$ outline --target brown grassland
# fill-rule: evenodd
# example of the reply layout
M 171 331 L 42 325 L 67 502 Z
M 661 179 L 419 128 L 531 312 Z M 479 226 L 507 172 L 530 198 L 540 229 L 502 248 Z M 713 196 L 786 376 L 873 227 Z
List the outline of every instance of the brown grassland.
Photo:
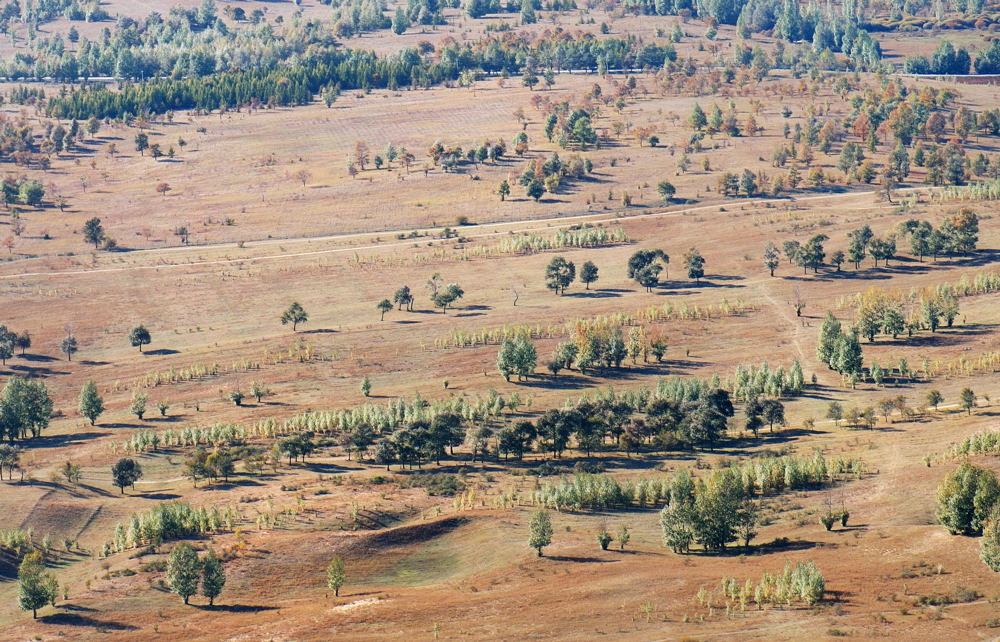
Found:
M 872 286 L 911 292 L 995 270 L 1000 244 L 995 202 L 946 200 L 918 166 L 887 202 L 876 184 L 848 184 L 837 167 L 839 148 L 812 161 L 836 180 L 824 190 L 801 186 L 776 197 L 722 198 L 716 188 L 720 172 L 784 173 L 770 164 L 786 125 L 804 124 L 808 107 L 843 119 L 851 107 L 833 88 L 776 71 L 760 83 L 699 96 L 661 90 L 652 74 L 636 74 L 641 88 L 620 110 L 604 106 L 594 128 L 628 122 L 628 130 L 585 152 L 595 171 L 534 202 L 515 180 L 533 162 L 563 151 L 543 135 L 545 113 L 531 99 L 578 101 L 597 81 L 610 93 L 626 78 L 560 73 L 553 89 L 529 91 L 515 78 L 424 90 L 345 92 L 329 109 L 318 99 L 308 106 L 153 118 L 142 126 L 152 142 L 179 147 L 176 157 L 157 160 L 133 150 L 138 127 L 112 123 L 53 160 L 50 170 L 9 168 L 47 186 L 44 207 L 22 209 L 23 233 L 0 251 L 0 321 L 12 330 L 31 329 L 32 348 L 0 365 L 0 376 L 42 377 L 55 403 L 56 417 L 22 455 L 24 479 L 0 480 L 0 530 L 21 527 L 55 541 L 52 568 L 67 592 L 35 620 L 17 608 L 16 566 L 0 555 L 0 639 L 320 640 L 325 639 L 817 639 L 849 637 L 988 639 L 1000 621 L 996 575 L 979 558 L 979 539 L 949 535 L 934 516 L 936 487 L 959 462 L 943 455 L 951 444 L 998 425 L 1000 388 L 995 367 L 968 373 L 953 364 L 1000 350 L 1000 295 L 963 296 L 955 327 L 863 343 L 865 364 L 907 362 L 920 375 L 911 381 L 850 385 L 816 358 L 820 322 L 828 310 L 849 325 L 854 315 L 844 300 Z M 533 452 L 511 467 L 495 455 L 473 461 L 467 448 L 417 471 L 360 460 L 333 442 L 306 459 L 259 475 L 239 471 L 226 483 L 192 482 L 183 469 L 190 447 L 168 447 L 135 455 L 145 477 L 124 495 L 112 485 L 109 471 L 133 433 L 289 418 L 310 410 L 334 410 L 401 400 L 518 394 L 526 403 L 497 422 L 531 419 L 587 392 L 655 386 L 658 377 L 731 377 L 740 363 L 784 365 L 800 360 L 808 384 L 803 395 L 784 400 L 788 425 L 754 438 L 743 430 L 740 406 L 726 439 L 711 449 L 585 455 L 574 447 L 555 462 L 566 476 L 585 458 L 620 480 L 662 476 L 687 467 L 697 474 L 766 454 L 861 458 L 868 472 L 821 489 L 787 492 L 761 500 L 766 522 L 748 551 L 732 544 L 723 555 L 675 554 L 662 544 L 658 510 L 552 512 L 554 539 L 541 558 L 527 545 L 531 490 L 557 478 L 532 475 L 551 455 Z M 192 541 L 226 553 L 227 585 L 213 609 L 199 596 L 187 607 L 162 584 L 169 541 L 150 554 L 99 554 L 120 520 L 169 500 L 237 508 L 244 518 L 236 529 Z M 916 259 L 902 242 L 891 264 L 805 272 L 783 258 L 773 278 L 760 260 L 766 243 L 828 235 L 827 252 L 846 250 L 849 232 L 867 223 L 880 238 L 909 218 L 939 224 L 964 206 L 980 217 L 979 250 L 971 255 Z M 543 367 L 574 320 L 664 307 L 689 310 L 688 317 L 641 323 L 666 337 L 665 360 L 550 376 Z M 809 559 L 826 576 L 826 597 L 815 605 L 732 608 L 695 599 L 701 587 L 714 592 L 724 576 L 743 581 Z M 543 328 L 536 376 L 508 382 L 496 371 L 497 344 L 454 347 L 448 337 L 517 323 Z M 752 137 L 708 136 L 686 172 L 676 169 L 693 105 L 730 104 L 743 120 L 753 111 L 762 130 Z M 514 137 L 517 109 L 525 110 L 526 153 L 445 173 L 426 153 L 435 142 L 466 147 Z M 941 409 L 883 418 L 870 431 L 825 419 L 830 401 L 859 409 L 899 394 L 918 407 L 933 388 L 945 396 Z M 625 232 L 628 243 L 514 253 L 513 239 L 587 225 Z M 556 255 L 600 267 L 600 280 L 557 297 L 544 284 L 545 265 Z M 347 174 L 345 160 L 360 139 L 376 154 L 391 143 L 414 152 L 415 164 Z M 648 293 L 627 275 L 627 258 L 638 249 L 663 248 L 672 258 L 660 286 Z M 996 107 L 995 88 L 904 78 L 910 88 L 952 88 L 959 106 L 980 111 Z M 444 314 L 433 306 L 425 283 L 435 274 L 463 286 L 466 295 Z M 431 495 L 413 479 L 418 471 L 452 474 L 475 494 Z M 76 410 L 80 388 L 93 379 L 108 408 L 94 427 Z M 402 40 L 475 37 L 484 23 L 456 17 L 457 24 Z M 626 550 L 601 550 L 593 536 L 604 523 L 613 532 L 624 522 L 633 532 Z M 415 292 L 414 311 L 391 309 L 382 321 L 374 305 L 404 284 Z M 614 32 L 652 35 L 675 20 L 628 17 L 614 22 Z M 83 241 L 81 227 L 96 215 L 119 251 L 96 250 Z M 348 579 L 338 598 L 325 586 L 325 567 L 333 556 L 344 557 Z M 893 56 L 934 47 L 927 38 L 883 37 Z M 852 521 L 828 532 L 817 521 L 828 505 L 848 507 Z M 698 248 L 706 261 L 704 278 L 691 281 L 680 263 L 688 248 Z M 263 382 L 272 394 L 236 406 L 227 394 Z M 310 316 L 295 332 L 277 318 L 295 300 Z M 387 31 L 353 42 L 382 51 L 401 46 Z M 106 10 L 142 16 L 161 2 L 116 2 Z M 134 389 L 148 392 L 151 406 L 141 421 L 128 410 Z M 153 340 L 141 353 L 127 342 L 128 330 L 143 323 Z M 1000 137 L 970 139 L 966 152 L 1000 153 Z M 7 103 L 3 113 L 41 125 L 41 111 Z M 213 364 L 219 374 L 172 380 L 167 373 Z M 959 391 L 969 386 L 980 398 L 971 414 L 958 407 Z M 68 461 L 83 467 L 80 483 L 67 483 L 57 472 Z M 655 186 L 667 178 L 677 187 L 677 201 L 663 203 Z M 58 350 L 68 331 L 81 347 L 70 362 Z M 632 132 L 653 126 L 661 144 L 639 144 Z M 285 3 L 246 2 L 276 14 L 291 15 Z M 502 203 L 494 190 L 507 178 L 513 193 Z M 969 458 L 1000 473 L 994 455 Z M 684 39 L 681 55 L 709 56 Z M 723 51 L 736 42 L 733 29 L 722 28 Z M 0 214 L 0 238 L 14 223 L 6 210 Z M 324 15 L 327 8 L 305 1 L 306 15 Z M 279 525 L 260 525 L 261 514 L 282 516 Z M 364 376 L 372 382 L 371 400 L 358 390 Z M 891 149 L 882 143 L 872 157 L 883 163 Z M 47 202 L 59 194 L 68 200 L 64 212 Z M 878 88 L 879 78 L 861 73 L 860 84 Z M 577 18 L 570 11 L 557 19 L 571 29 Z M 174 232 L 183 225 L 191 232 L 188 245 Z

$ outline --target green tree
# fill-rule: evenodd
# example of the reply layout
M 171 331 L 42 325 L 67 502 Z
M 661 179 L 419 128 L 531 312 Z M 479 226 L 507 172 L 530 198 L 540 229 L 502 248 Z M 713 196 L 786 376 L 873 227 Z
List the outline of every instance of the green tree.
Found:
M 143 133 L 140 133 L 136 135 L 134 140 L 135 144 L 136 151 L 139 151 L 141 155 L 144 155 L 144 151 L 149 148 L 149 139 L 147 134 Z
M 297 324 L 308 322 L 308 315 L 301 305 L 297 302 L 293 302 L 286 311 L 283 312 L 280 319 L 282 325 L 286 325 L 290 323 L 293 325 L 293 332 L 297 331 Z
M 943 400 L 943 396 L 941 394 L 938 390 L 932 390 L 927 393 L 927 400 L 928 404 L 934 407 L 935 411 L 937 411 L 940 404 Z
M 40 205 L 45 194 L 45 190 L 41 183 L 37 181 L 23 181 L 19 187 L 19 199 L 22 203 L 33 207 Z
M 552 258 L 546 268 L 545 276 L 547 288 L 554 291 L 557 295 L 561 295 L 576 277 L 576 271 L 575 264 L 560 256 L 557 256 Z
M 131 346 L 139 348 L 140 354 L 142 351 L 142 346 L 151 343 L 151 336 L 148 330 L 142 325 L 132 328 L 129 334 L 129 341 Z
M 209 606 L 214 606 L 214 599 L 220 595 L 226 582 L 224 567 L 222 562 L 217 556 L 213 550 L 209 549 L 201 563 L 202 576 L 201 583 L 202 596 L 209 598 Z
M 143 418 L 146 411 L 148 400 L 148 395 L 139 390 L 135 390 L 133 393 L 130 406 L 130 412 L 135 415 L 141 421 Z
M 402 310 L 402 306 L 407 305 L 408 311 L 412 311 L 412 306 L 414 298 L 409 287 L 407 286 L 403 286 L 394 293 L 393 300 L 398 306 L 398 309 Z
M 18 568 L 18 605 L 21 610 L 32 611 L 33 618 L 37 618 L 37 610 L 56 600 L 56 584 L 54 576 L 47 572 L 42 561 L 41 551 L 34 551 L 25 556 Z
M 664 269 L 664 265 L 669 263 L 669 257 L 662 249 L 638 250 L 628 260 L 628 276 L 636 281 L 649 292 L 658 284 L 659 275 Z
M 69 361 L 73 361 L 73 355 L 80 349 L 76 341 L 76 337 L 71 334 L 67 334 L 59 344 L 59 350 L 66 355 L 66 359 Z
M 388 299 L 383 299 L 376 306 L 377 310 L 381 313 L 380 320 L 384 320 L 384 316 L 386 312 L 391 311 L 394 306 L 392 302 Z
M 545 187 L 541 180 L 534 178 L 526 185 L 526 194 L 531 198 L 538 202 L 545 192 Z
M 185 542 L 174 547 L 171 551 L 168 559 L 166 575 L 168 584 L 172 592 L 182 597 L 185 605 L 189 603 L 189 598 L 197 593 L 199 581 L 200 564 L 197 554 L 192 546 Z
M 83 227 L 83 234 L 86 241 L 94 244 L 96 249 L 105 238 L 105 233 L 101 224 L 101 218 L 94 217 L 86 221 Z
M 980 547 L 980 556 L 983 562 L 992 570 L 996 572 L 1000 572 L 1000 505 L 994 505 L 984 526 L 983 533 L 983 537 Z
M 657 185 L 657 191 L 665 203 L 671 203 L 676 192 L 676 189 L 673 184 L 666 180 L 662 180 Z
M 538 557 L 543 557 L 543 548 L 551 544 L 553 532 L 550 516 L 548 511 L 540 510 L 533 513 L 529 526 L 529 546 L 536 549 Z
M 972 409 L 976 407 L 976 394 L 971 388 L 965 387 L 960 391 L 960 407 L 966 410 L 970 416 Z
M 510 184 L 505 178 L 499 185 L 496 191 L 496 193 L 500 196 L 501 202 L 504 202 L 507 196 L 509 196 L 511 192 Z
M 994 472 L 964 461 L 944 479 L 937 492 L 937 519 L 951 534 L 978 535 L 982 533 L 983 527 L 1000 495 L 1000 485 Z
M 589 285 L 597 281 L 599 277 L 597 265 L 590 261 L 586 261 L 581 267 L 579 278 L 581 282 L 585 283 L 586 289 L 589 290 Z
M 343 559 L 339 557 L 334 557 L 328 565 L 326 570 L 327 580 L 327 585 L 329 589 L 334 590 L 335 596 L 339 597 L 339 591 L 347 580 L 345 566 Z
M 449 306 L 464 296 L 464 290 L 458 285 L 453 283 L 444 288 L 432 295 L 432 301 L 435 306 L 441 308 L 445 315 Z
M 707 117 L 700 105 L 696 103 L 689 118 L 689 123 L 693 129 L 700 131 L 706 127 L 708 123 Z
M 828 365 L 831 365 L 836 345 L 839 338 L 842 334 L 842 328 L 840 323 L 829 310 L 825 316 L 821 328 L 819 342 L 817 348 L 817 356 L 818 360 Z
M 99 394 L 94 380 L 88 380 L 84 385 L 80 393 L 78 409 L 81 415 L 87 418 L 92 426 L 96 425 L 97 418 L 103 413 L 105 409 L 102 398 Z
M 769 269 L 770 275 L 773 278 L 775 269 L 779 266 L 780 260 L 779 250 L 773 243 L 769 242 L 765 248 L 763 256 L 763 260 L 765 267 Z
M 372 389 L 372 385 L 369 377 L 365 374 L 360 385 L 360 389 L 364 397 L 369 398 Z
M 693 279 L 699 282 L 704 275 L 704 265 L 705 261 L 696 248 L 692 247 L 685 254 L 683 258 L 685 267 L 687 270 L 688 278 Z
M 120 458 L 113 466 L 111 470 L 112 480 L 114 485 L 120 488 L 121 494 L 123 494 L 126 487 L 134 487 L 135 482 L 139 480 L 143 474 L 142 468 L 137 462 L 130 458 Z

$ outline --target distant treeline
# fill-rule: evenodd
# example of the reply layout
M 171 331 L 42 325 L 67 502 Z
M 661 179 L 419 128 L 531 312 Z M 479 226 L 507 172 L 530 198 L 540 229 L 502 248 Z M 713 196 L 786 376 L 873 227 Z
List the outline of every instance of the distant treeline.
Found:
M 646 45 L 634 37 L 597 39 L 587 35 L 576 38 L 563 35 L 533 43 L 523 38 L 487 38 L 472 45 L 453 43 L 446 46 L 435 59 L 411 49 L 384 56 L 361 50 L 329 50 L 314 54 L 286 67 L 225 72 L 209 76 L 178 79 L 154 79 L 140 83 L 123 85 L 119 91 L 92 87 L 64 93 L 49 100 L 48 115 L 62 119 L 119 118 L 186 109 L 206 110 L 227 109 L 254 103 L 281 106 L 306 104 L 324 88 L 337 87 L 342 90 L 395 89 L 406 87 L 428 87 L 457 79 L 462 72 L 470 70 L 491 73 L 519 73 L 530 65 L 542 68 L 585 70 L 660 67 L 675 56 L 672 46 Z

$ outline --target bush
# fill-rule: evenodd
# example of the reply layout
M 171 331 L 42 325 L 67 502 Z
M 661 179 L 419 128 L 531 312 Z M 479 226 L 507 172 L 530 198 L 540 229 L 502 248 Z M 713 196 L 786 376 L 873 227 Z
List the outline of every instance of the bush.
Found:
M 408 478 L 409 485 L 414 486 L 423 487 L 430 496 L 453 496 L 465 489 L 466 484 L 455 475 L 444 473 L 427 473 L 413 475 Z
M 606 528 L 602 528 L 597 534 L 597 540 L 601 546 L 602 550 L 608 550 L 609 544 L 613 541 L 613 537 L 608 532 Z

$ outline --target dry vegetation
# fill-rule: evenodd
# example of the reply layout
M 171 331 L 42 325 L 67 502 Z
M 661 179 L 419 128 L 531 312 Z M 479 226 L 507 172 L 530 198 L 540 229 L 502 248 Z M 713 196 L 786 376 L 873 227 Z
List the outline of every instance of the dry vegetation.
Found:
M 109 121 L 41 168 L 7 167 L 12 177 L 40 181 L 47 193 L 39 207 L 11 203 L 0 215 L 0 322 L 12 331 L 31 330 L 31 347 L 0 365 L 3 383 L 15 376 L 45 381 L 55 408 L 50 426 L 24 445 L 19 470 L 0 475 L 0 529 L 29 529 L 63 588 L 35 621 L 17 608 L 17 554 L 0 544 L 0 637 L 7 639 L 328 639 L 332 633 L 351 639 L 661 638 L 990 637 L 999 620 L 995 574 L 979 559 L 980 538 L 949 535 L 935 515 L 937 487 L 962 458 L 995 470 L 994 452 L 958 456 L 951 446 L 996 425 L 1000 300 L 996 291 L 963 295 L 954 326 L 862 341 L 865 368 L 907 361 L 913 375 L 873 382 L 867 370 L 854 385 L 816 356 L 821 326 L 829 310 L 848 328 L 855 319 L 851 298 L 873 286 L 908 295 L 906 311 L 919 317 L 921 293 L 995 271 L 1000 244 L 994 201 L 956 198 L 917 165 L 886 195 L 882 171 L 895 147 L 887 133 L 866 157 L 880 172 L 869 183 L 838 166 L 844 144 L 867 142 L 847 129 L 823 152 L 775 168 L 772 154 L 814 115 L 824 123 L 853 117 L 852 96 L 955 93 L 941 113 L 995 109 L 993 87 L 862 73 L 772 71 L 758 82 L 743 68 L 736 83 L 721 82 L 718 68 L 695 73 L 557 74 L 552 88 L 523 88 L 519 76 L 482 78 L 467 86 L 343 91 L 334 103 L 206 113 L 183 110 L 126 123 Z M 787 424 L 753 437 L 739 402 L 724 439 L 712 445 L 582 449 L 574 440 L 560 459 L 542 449 L 514 462 L 498 454 L 494 437 L 478 459 L 474 437 L 441 460 L 416 468 L 378 462 L 375 446 L 351 453 L 338 425 L 318 430 L 316 452 L 291 464 L 286 456 L 253 472 L 242 460 L 227 480 L 193 480 L 184 467 L 194 447 L 174 442 L 137 450 L 137 439 L 223 424 L 248 426 L 244 444 L 267 452 L 285 433 L 301 433 L 303 414 L 422 400 L 435 404 L 518 398 L 520 405 L 467 423 L 497 429 L 609 391 L 629 395 L 673 376 L 731 387 L 740 364 L 787 366 L 795 359 L 806 377 L 802 394 L 782 396 Z M 554 536 L 541 558 L 527 544 L 537 490 L 582 470 L 600 471 L 622 483 L 665 479 L 684 468 L 699 478 L 763 456 L 815 457 L 864 463 L 830 483 L 758 497 L 761 527 L 751 546 L 679 555 L 663 544 L 658 504 L 605 510 L 553 509 Z M 197 596 L 188 607 L 165 584 L 166 559 L 176 540 L 114 552 L 115 525 L 172 500 L 230 511 L 235 521 L 188 540 L 223 557 L 228 581 L 214 608 Z M 782 255 L 773 278 L 761 260 L 765 246 L 824 234 L 827 260 L 864 224 L 883 239 L 914 218 L 938 228 L 965 207 L 979 218 L 977 251 L 918 260 L 902 236 L 888 266 L 799 268 Z M 605 368 L 544 370 L 560 343 L 577 339 L 586 324 L 663 338 L 667 355 Z M 634 34 L 659 42 L 676 22 L 685 26 L 677 57 L 701 64 L 731 56 L 740 41 L 731 25 L 707 42 L 702 20 L 630 15 L 601 6 L 590 13 L 615 36 Z M 742 583 L 808 560 L 823 572 L 827 590 L 816 603 L 758 605 L 723 595 L 723 577 Z M 474 20 L 452 8 L 447 26 L 363 35 L 346 43 L 386 52 L 428 41 L 475 40 L 494 19 Z M 534 201 L 516 180 L 555 154 L 588 158 L 593 171 Z M 527 328 L 538 351 L 537 369 L 526 381 L 496 371 L 500 336 Z M 544 134 L 548 115 L 587 107 L 601 144 L 563 148 Z M 695 104 L 732 113 L 742 129 L 753 115 L 755 136 L 709 133 L 693 148 L 689 117 Z M 557 296 L 545 284 L 546 265 L 556 256 L 599 267 L 599 280 Z M 504 157 L 446 170 L 427 153 L 434 144 L 468 147 L 504 141 Z M 653 247 L 665 250 L 671 262 L 650 293 L 627 274 L 630 255 Z M 348 172 L 360 140 L 376 155 L 391 144 L 414 153 L 413 165 Z M 877 414 L 871 430 L 827 418 L 831 401 L 861 411 L 903 395 L 905 410 Z M 886 57 L 929 53 L 937 44 L 922 34 L 879 34 Z M 4 103 L 3 116 L 42 135 L 51 120 L 42 105 Z M 124 494 L 112 484 L 111 466 L 124 455 L 141 463 L 144 476 Z M 592 247 L 558 247 L 557 234 L 583 228 L 621 235 Z M 80 390 L 93 379 L 107 409 L 94 426 L 77 410 Z M 754 195 L 722 196 L 719 176 L 747 171 L 762 182 Z M 442 314 L 425 284 L 436 274 L 466 293 Z M 1000 159 L 1000 137 L 979 131 L 963 143 L 967 155 Z M 580 28 L 581 12 L 547 12 L 525 31 Z M 98 249 L 83 240 L 83 224 L 96 216 L 118 248 Z M 57 20 L 44 24 L 47 32 L 99 37 L 100 25 Z M 325 569 L 333 556 L 344 558 L 348 580 L 337 597 L 326 586 Z M 626 524 L 632 533 L 628 545 L 601 550 L 594 535 Z M 414 293 L 413 311 L 375 308 L 404 284 Z M 291 3 L 245 2 L 246 11 L 266 6 L 268 21 L 293 19 Z M 115 2 L 104 10 L 141 18 L 162 3 Z M 294 331 L 278 319 L 291 302 L 301 302 L 309 318 Z M 176 155 L 156 160 L 134 149 L 139 133 Z M 690 279 L 681 258 L 693 247 L 706 259 L 703 277 Z M 804 183 L 772 194 L 769 187 L 795 165 Z M 848 524 L 825 530 L 819 518 L 844 509 Z M 140 351 L 127 338 L 140 324 L 153 340 Z M 325 18 L 331 8 L 305 0 L 303 16 Z M 71 332 L 80 350 L 68 361 L 59 344 Z M 144 419 L 131 410 L 136 393 L 149 395 Z M 959 407 L 966 387 L 978 395 L 973 409 Z M 803 180 L 818 168 L 829 178 L 820 187 Z M 522 129 L 530 141 L 521 156 L 512 141 Z M 666 202 L 656 187 L 667 179 L 677 190 Z M 777 39 L 755 34 L 753 40 L 773 52 Z M 79 480 L 60 474 L 68 462 L 81 468 Z M 924 401 L 932 389 L 944 396 L 938 408 Z M 512 193 L 502 202 L 495 190 L 506 179 Z M 942 144 L 957 136 L 950 119 Z

